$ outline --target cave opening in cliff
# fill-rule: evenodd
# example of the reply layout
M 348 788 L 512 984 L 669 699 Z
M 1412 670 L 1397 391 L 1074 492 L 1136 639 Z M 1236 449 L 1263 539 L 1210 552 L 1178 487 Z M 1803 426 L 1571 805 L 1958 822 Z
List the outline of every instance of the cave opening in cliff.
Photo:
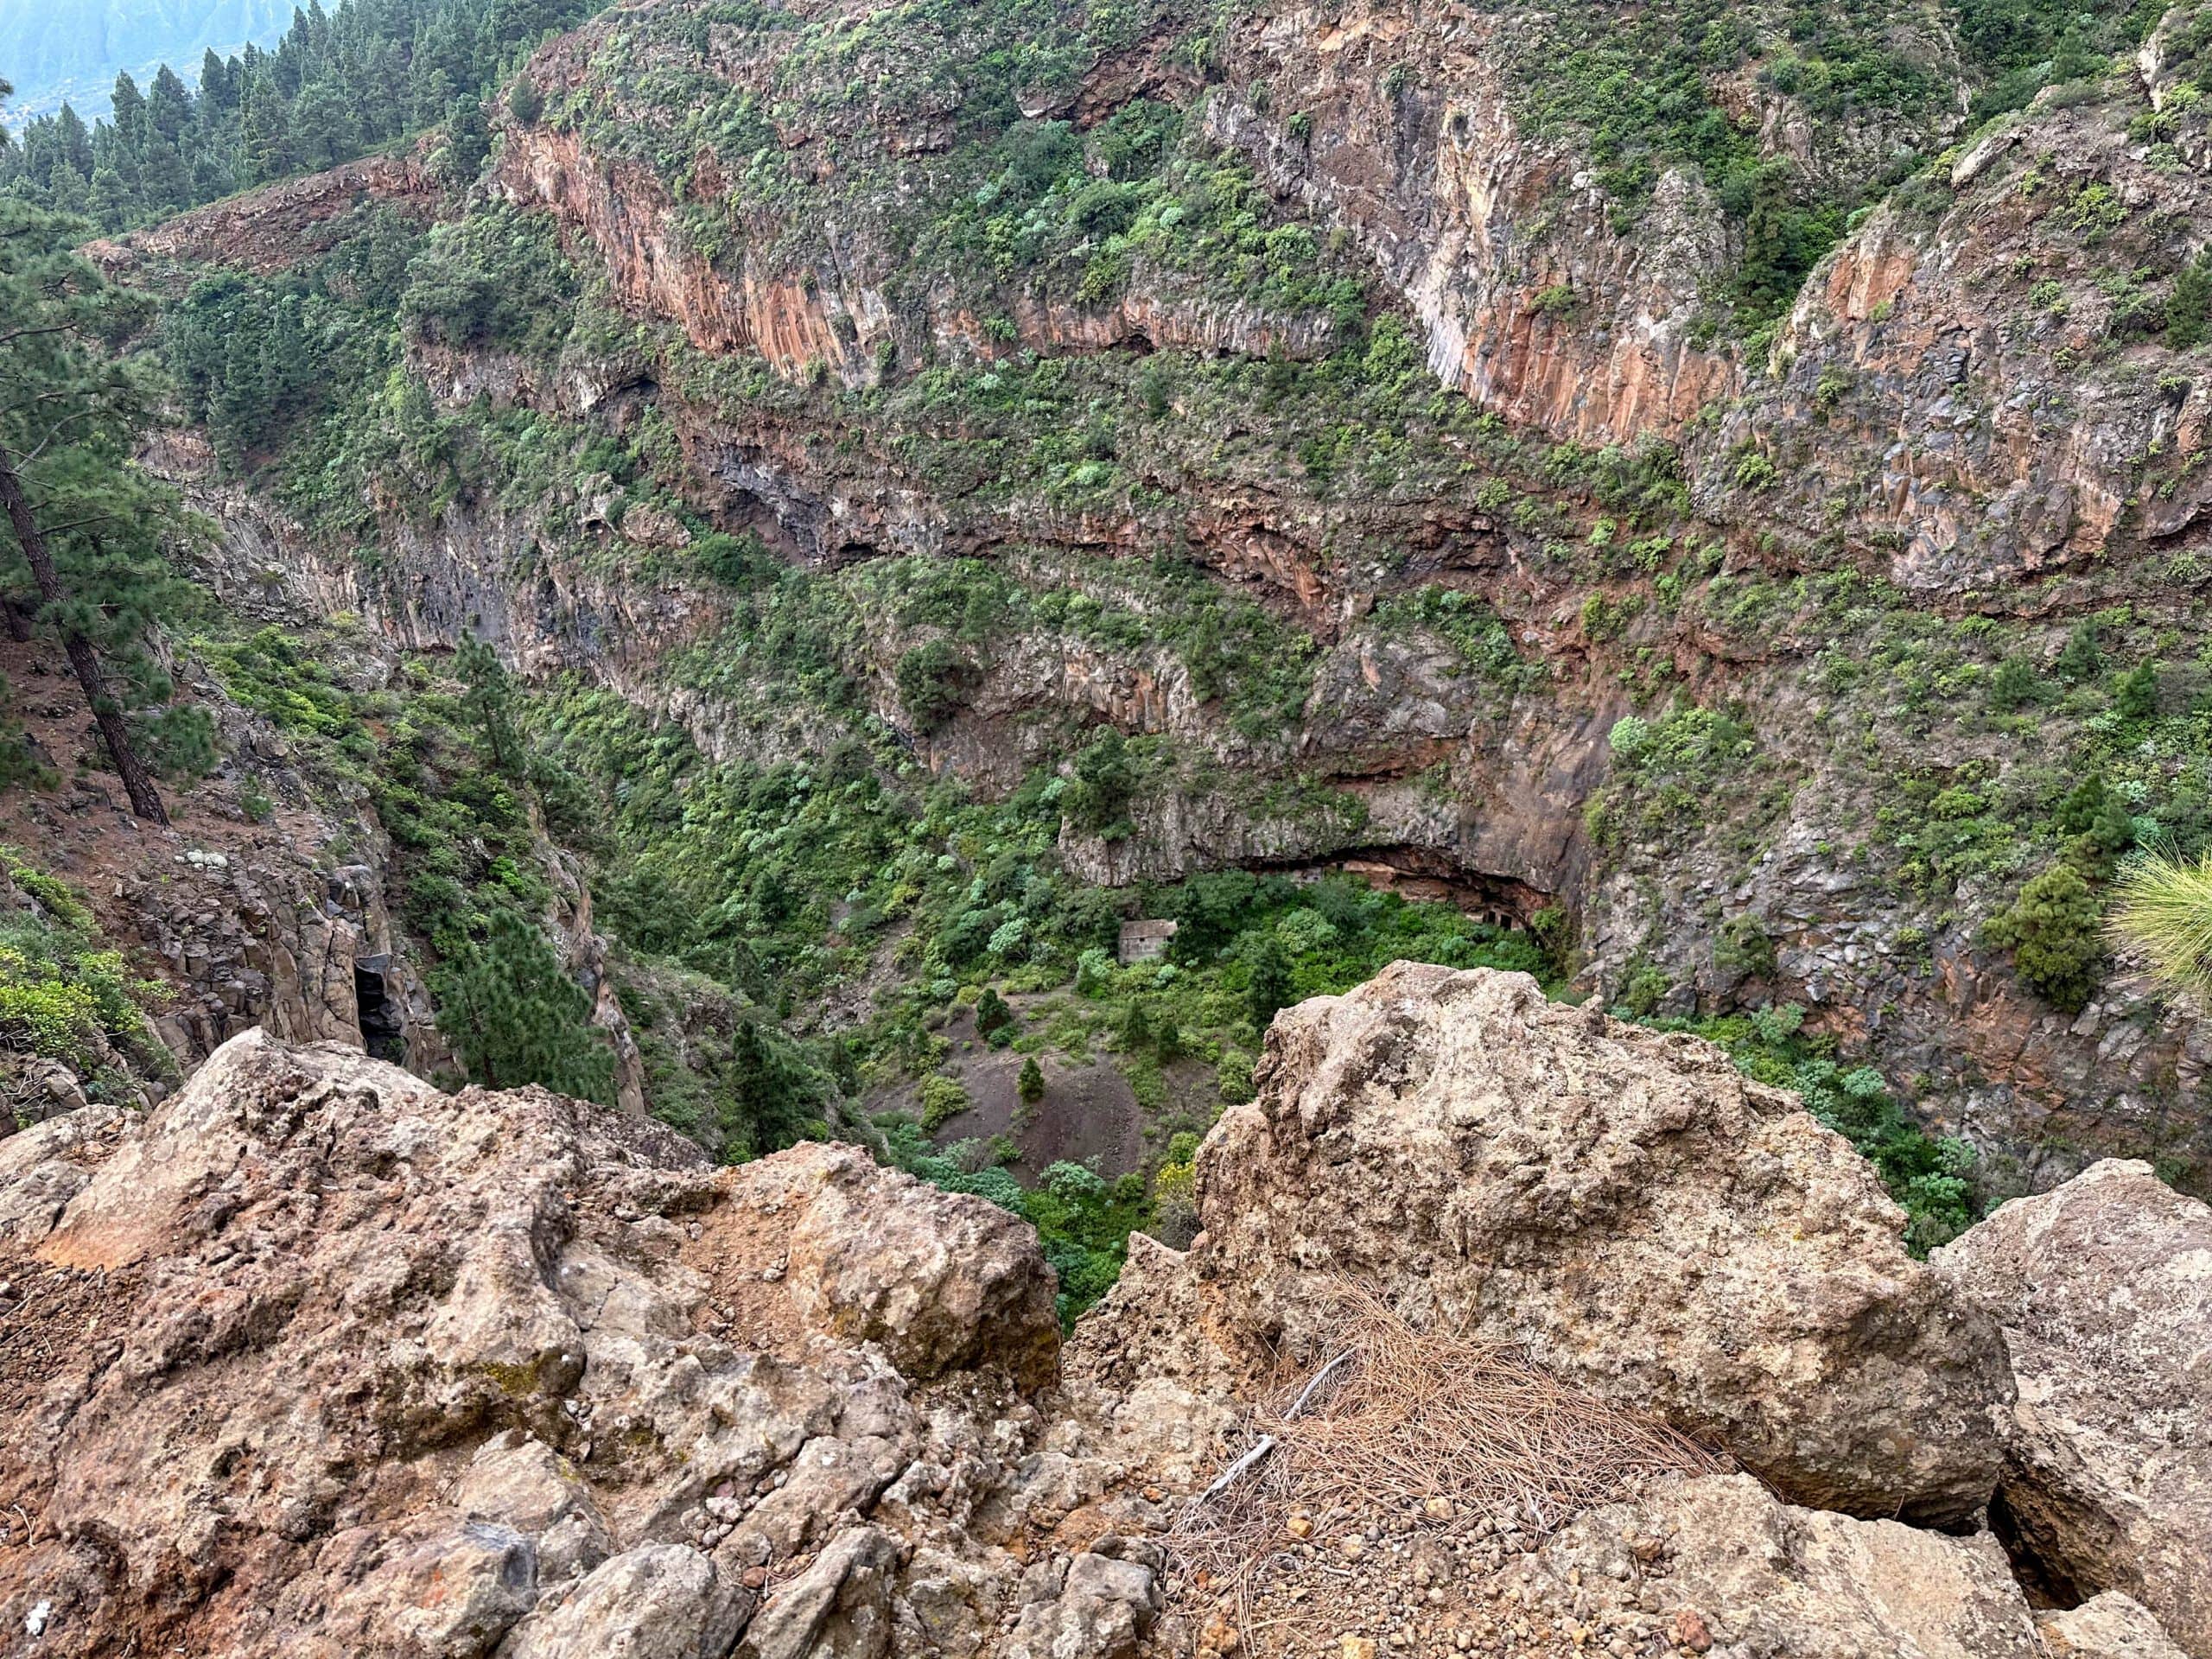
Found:
M 404 1023 L 391 995 L 385 974 L 374 966 L 357 963 L 353 971 L 357 1017 L 367 1053 L 372 1058 L 396 1063 L 403 1062 L 405 1056 Z
M 1537 914 L 1556 904 L 1555 896 L 1520 879 L 1469 868 L 1442 849 L 1404 843 L 1350 849 L 1324 857 L 1268 862 L 1256 867 L 1294 876 L 1340 873 L 1361 880 L 1378 891 L 1395 892 L 1408 899 L 1451 904 L 1470 917 L 1496 927 L 1529 928 Z

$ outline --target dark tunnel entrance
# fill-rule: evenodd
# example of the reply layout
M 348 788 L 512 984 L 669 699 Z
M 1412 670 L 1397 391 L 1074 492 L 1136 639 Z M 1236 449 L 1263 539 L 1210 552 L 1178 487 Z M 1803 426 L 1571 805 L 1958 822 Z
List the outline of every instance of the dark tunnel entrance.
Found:
M 357 959 L 353 971 L 358 1022 L 370 1057 L 398 1064 L 405 1059 L 405 1019 L 389 988 L 390 957 L 379 956 Z

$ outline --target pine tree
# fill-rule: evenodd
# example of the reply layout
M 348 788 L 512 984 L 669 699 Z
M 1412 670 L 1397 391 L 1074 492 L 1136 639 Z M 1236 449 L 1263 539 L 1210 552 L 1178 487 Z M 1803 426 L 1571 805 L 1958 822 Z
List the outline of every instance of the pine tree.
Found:
M 589 1024 L 591 1000 L 569 976 L 537 929 L 514 911 L 502 908 L 492 913 L 483 941 L 472 943 L 431 975 L 440 1028 L 474 1079 L 494 1088 L 515 1088 L 537 1083 L 561 1093 L 610 1104 L 613 1097 L 613 1055 Z
M 785 1052 L 791 1046 L 786 1039 L 772 1039 L 755 1019 L 740 1018 L 732 1034 L 732 1054 L 723 1071 L 716 1106 L 724 1160 L 736 1163 L 794 1142 L 803 1134 L 811 1097 L 798 1066 Z
M 492 647 L 479 639 L 465 639 L 456 653 L 455 668 L 466 688 L 461 705 L 477 728 L 495 771 L 513 777 L 521 750 L 513 720 L 515 698 L 512 680 Z
M 2053 666 L 2061 677 L 2077 683 L 2094 677 L 2101 670 L 2103 659 L 2096 623 L 2084 620 L 2071 631 Z
M 132 77 L 127 72 L 118 74 L 111 96 L 109 126 L 125 145 L 134 150 L 143 143 L 146 117 L 146 102 Z
M 2124 721 L 2146 721 L 2157 714 L 2159 677 L 2156 663 L 2146 660 L 2120 677 L 2114 688 L 2113 710 Z
M 1263 1033 L 1276 1014 L 1292 1001 L 1293 994 L 1290 965 L 1280 940 L 1271 930 L 1262 934 L 1249 955 L 1248 1008 L 1254 1023 Z
M 139 204 L 137 196 L 117 169 L 104 165 L 95 171 L 85 204 L 85 212 L 102 231 L 112 233 L 121 231 L 136 219 Z
M 159 67 L 148 94 L 146 111 L 149 144 L 156 137 L 174 146 L 184 140 L 194 118 L 193 98 L 180 76 L 165 63 Z
M 81 177 L 88 180 L 94 169 L 95 162 L 91 132 L 72 107 L 65 102 L 57 116 L 57 149 L 60 158 Z
M 238 98 L 233 65 L 235 60 L 226 60 L 211 48 L 204 53 L 199 80 L 198 113 L 203 129 L 210 129 L 221 116 L 235 111 Z
M 2098 904 L 2082 874 L 2062 862 L 2027 882 L 2012 907 L 1988 923 L 1984 933 L 1991 944 L 2012 950 L 2019 978 L 2056 1008 L 2066 1013 L 2079 1013 L 2094 992 L 2103 950 Z
M 147 315 L 141 298 L 114 288 L 72 247 L 73 226 L 14 202 L 0 202 L 0 499 L 22 563 L 0 573 L 13 632 L 35 621 L 57 634 L 137 816 L 161 824 L 169 821 L 157 790 L 131 741 L 122 690 L 166 697 L 168 690 L 139 649 L 146 632 L 176 592 L 160 560 L 159 538 L 178 522 L 174 496 L 143 474 L 131 460 L 150 421 L 152 391 L 137 368 L 111 350 Z
M 1117 1033 L 1117 1045 L 1124 1053 L 1137 1053 L 1148 1047 L 1151 1042 L 1150 1028 L 1142 1004 L 1133 999 L 1123 1009 Z
M 1016 1090 L 1019 1098 L 1025 1103 L 1033 1105 L 1042 1099 L 1046 1088 L 1045 1080 L 1039 1060 L 1033 1055 L 1026 1058 L 1017 1079 Z

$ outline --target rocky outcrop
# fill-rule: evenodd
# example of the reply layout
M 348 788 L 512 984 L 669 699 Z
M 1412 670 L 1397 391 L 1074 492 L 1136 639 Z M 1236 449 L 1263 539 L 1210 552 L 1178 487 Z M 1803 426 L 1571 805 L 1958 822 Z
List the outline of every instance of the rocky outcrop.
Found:
M 110 268 L 144 269 L 149 263 L 236 266 L 263 274 L 286 270 L 327 249 L 358 227 L 358 210 L 378 202 L 419 223 L 436 213 L 444 194 L 416 151 L 395 156 L 372 156 L 195 209 L 124 238 L 118 243 L 94 242 L 86 252 Z
M 2072 1609 L 2050 1611 L 2039 1616 L 2038 1629 L 2046 1653 L 2053 1659 L 2183 1659 L 2183 1650 L 2175 1645 L 2150 1611 L 2129 1597 L 2118 1592 L 2106 1592 Z
M 1920 1656 L 1922 1659 L 2044 1659 L 2035 1621 L 1994 1538 L 1955 1539 L 1884 1521 L 1859 1520 L 1784 1505 L 1747 1476 L 1667 1483 L 1637 1502 L 1590 1511 L 1569 1524 L 1513 1576 L 1526 1606 L 1556 1609 L 1587 1628 L 1632 1619 L 1670 1640 L 1675 1652 L 1760 1655 L 1774 1659 L 1866 1659 L 1873 1655 Z
M 255 1031 L 227 1043 L 179 1093 L 140 1122 L 98 1106 L 0 1141 L 0 1509 L 11 1529 L 0 1553 L 0 1628 L 41 1630 L 40 1653 L 67 1656 L 176 1646 L 245 1656 L 659 1655 L 722 1659 L 740 1640 L 761 1659 L 881 1655 L 921 1599 L 953 1650 L 1015 1619 L 1014 1538 L 1033 1510 L 1031 1484 L 1103 1494 L 1106 1474 L 1068 1435 L 1039 1463 L 1040 1415 L 1022 1391 L 1052 1375 L 1057 1344 L 1050 1275 L 1028 1231 L 986 1202 L 928 1191 L 845 1148 L 813 1147 L 721 1173 L 671 1131 L 540 1091 L 447 1094 L 337 1046 L 290 1049 Z M 1100 1540 L 1039 1554 L 1065 1577 L 1031 1626 L 1105 1632 L 1062 1654 L 1122 1651 L 1157 1608 L 1156 1558 Z
M 919 1382 L 989 1362 L 1004 1367 L 1027 1388 L 1048 1384 L 1057 1375 L 1058 1341 L 1053 1281 L 1038 1267 L 1031 1230 L 997 1206 L 976 1205 L 907 1179 L 890 1177 L 858 1148 L 810 1146 L 794 1149 L 751 1181 L 757 1201 L 794 1209 L 786 1264 L 791 1295 L 809 1317 L 847 1340 L 877 1344 L 907 1376 Z
M 2002 1325 L 2019 1399 L 2000 1419 L 2005 1459 L 2001 1516 L 2021 1553 L 2063 1602 L 2120 1591 L 2145 1605 L 2185 1651 L 2204 1656 L 2212 1648 L 2212 1210 L 2166 1187 L 2145 1164 L 2106 1160 L 2050 1193 L 2011 1202 L 1937 1255 L 1936 1266 L 1958 1294 Z
M 1741 378 L 1733 352 L 1699 326 L 1704 289 L 1721 280 L 1731 255 L 1726 232 L 1711 194 L 1688 169 L 1668 172 L 1634 236 L 1618 232 L 1607 191 L 1572 145 L 1524 134 L 1510 105 L 1500 20 L 1479 14 L 1365 3 L 1323 14 L 1299 9 L 1250 19 L 1235 35 L 1234 74 L 1240 88 L 1266 88 L 1272 111 L 1297 110 L 1306 135 L 1255 109 L 1251 98 L 1218 97 L 1207 110 L 1211 134 L 1249 156 L 1277 192 L 1353 232 L 1425 326 L 1431 372 L 1483 406 L 1560 437 L 1599 443 L 1675 435 L 1702 405 L 1733 397 Z
M 2212 482 L 2196 461 L 2212 410 L 2204 384 L 2180 369 L 2187 359 L 2152 338 L 2164 307 L 2108 280 L 2111 271 L 2170 272 L 2194 252 L 2177 231 L 2212 210 L 2201 169 L 2164 166 L 2132 133 L 2127 107 L 2048 99 L 1986 133 L 1955 161 L 1944 181 L 1874 211 L 1806 283 L 1777 346 L 1777 381 L 1757 389 L 1700 440 L 1701 503 L 1727 519 L 1788 526 L 1809 542 L 1845 528 L 1856 543 L 1885 552 L 1889 576 L 1905 588 L 1950 594 L 2031 579 L 2108 548 L 2171 543 L 2212 507 Z M 1731 489 L 1729 461 L 1755 448 L 1777 466 L 1772 486 Z
M 338 1042 L 426 1068 L 443 1056 L 431 1029 L 429 999 L 397 944 L 378 871 L 362 863 L 321 868 L 274 833 L 238 838 L 225 851 L 188 845 L 166 868 L 146 868 L 118 885 L 116 899 L 138 921 L 139 941 L 194 996 L 176 1000 L 156 1021 L 180 1060 L 195 1065 L 232 1037 L 256 1027 L 291 1043 Z
M 1396 968 L 1359 993 L 1293 1009 L 1274 1032 L 1260 1102 L 1224 1118 L 1200 1154 L 1203 1233 L 1186 1254 L 1135 1239 L 1128 1271 L 1061 1365 L 1052 1275 L 1029 1230 L 1003 1209 L 924 1185 L 846 1146 L 807 1146 L 726 1170 L 663 1128 L 538 1090 L 446 1093 L 346 1048 L 240 1035 L 146 1116 L 96 1104 L 0 1141 L 0 1620 L 60 1659 L 173 1649 L 290 1659 L 1116 1659 L 1241 1652 L 1249 1619 L 1363 1659 L 1376 1636 L 1425 1630 L 1440 1651 L 2028 1659 L 2089 1654 L 2171 1659 L 2150 1612 L 2114 1592 L 2037 1622 L 1997 1537 L 1970 1517 L 1993 1471 L 1994 1323 L 1958 1306 L 1960 1268 L 2021 1226 L 2059 1251 L 2110 1233 L 2159 1309 L 2134 1345 L 2074 1342 L 2064 1387 L 2171 1428 L 2145 1386 L 2095 1365 L 2181 1366 L 2208 1322 L 2183 1294 L 2202 1245 L 2157 1254 L 2171 1226 L 2129 1230 L 2140 1173 L 2109 1166 L 2050 1206 L 2080 1237 L 2015 1205 L 1932 1274 L 1905 1261 L 1866 1169 L 1781 1095 L 1742 1084 L 1707 1049 L 1543 1004 L 1523 976 Z M 1267 1471 L 1260 1416 L 1303 1409 L 1320 1298 L 1353 1275 L 1394 1294 L 1402 1313 L 1527 1351 L 1580 1391 L 1541 1379 L 1547 1409 L 1627 1421 L 1652 1402 L 1805 1497 L 1956 1522 L 1958 1536 L 1788 1503 L 1748 1474 L 1694 1475 L 1714 1459 L 1637 1466 L 1599 1497 L 1516 1501 L 1433 1471 L 1409 1504 L 1355 1487 L 1324 1516 L 1238 1489 L 1241 1567 L 1219 1554 L 1205 1492 L 1224 1469 Z M 2009 1443 L 2056 1398 L 2015 1344 L 2024 1395 Z M 2037 1319 L 2060 1271 L 2029 1262 L 2015 1287 Z M 2189 1616 L 2171 1580 L 2142 1573 L 2143 1597 Z M 1972 1280 L 1977 1299 L 2002 1300 L 1994 1268 Z
M 1900 1214 L 1859 1155 L 1780 1091 L 1748 1082 L 1718 1049 L 1548 1002 L 1528 976 L 1399 963 L 1345 997 L 1313 999 L 1281 1017 L 1270 1034 L 1256 1102 L 1226 1113 L 1199 1153 L 1197 1180 L 1202 1236 L 1192 1251 L 1211 1299 L 1245 1338 L 1315 1362 L 1332 1281 L 1371 1280 L 1415 1322 L 1444 1321 L 1520 1347 L 1560 1376 L 1616 1402 L 1660 1409 L 1688 1432 L 1713 1439 L 1793 1500 L 1864 1514 L 1956 1522 L 1987 1502 L 1999 1467 L 1989 1411 L 2010 1397 L 1993 1322 L 1904 1252 Z

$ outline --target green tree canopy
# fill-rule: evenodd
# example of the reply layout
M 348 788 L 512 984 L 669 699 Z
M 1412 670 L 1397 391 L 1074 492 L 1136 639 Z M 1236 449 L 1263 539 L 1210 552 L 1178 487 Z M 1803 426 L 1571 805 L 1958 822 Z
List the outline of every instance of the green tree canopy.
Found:
M 72 246 L 82 226 L 16 201 L 0 200 L 0 501 L 10 533 L 0 538 L 0 618 L 19 640 L 43 629 L 59 639 L 137 816 L 166 823 L 162 801 L 132 745 L 127 710 L 168 700 L 173 689 L 143 646 L 150 626 L 183 604 L 188 592 L 166 566 L 161 543 L 184 526 L 176 494 L 139 469 L 133 458 L 151 421 L 156 389 L 127 347 L 147 323 L 145 298 L 111 283 Z
M 434 972 L 431 982 L 441 1029 L 474 1079 L 495 1088 L 514 1088 L 533 1084 L 605 1104 L 613 1102 L 613 1056 L 590 1023 L 591 1000 L 569 976 L 539 931 L 511 908 L 493 910 L 483 940 L 471 943 Z

